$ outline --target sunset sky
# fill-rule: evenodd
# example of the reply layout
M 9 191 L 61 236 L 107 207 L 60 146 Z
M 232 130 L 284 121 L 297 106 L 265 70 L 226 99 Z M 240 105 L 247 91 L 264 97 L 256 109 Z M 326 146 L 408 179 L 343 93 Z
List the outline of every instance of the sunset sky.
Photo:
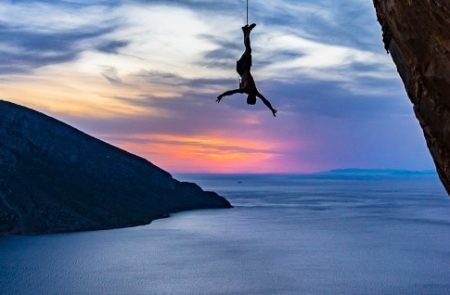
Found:
M 260 101 L 255 107 L 246 105 L 244 96 L 226 97 L 219 105 L 215 101 L 216 96 L 226 90 L 238 87 L 238 79 L 234 64 L 243 51 L 241 26 L 245 23 L 245 0 L 154 0 L 63 0 L 59 1 L 1 0 L 0 8 L 0 98 L 40 110 L 97 137 L 135 153 L 172 172 L 209 172 L 226 173 L 261 172 L 282 173 L 311 172 L 350 167 L 372 168 L 434 169 L 420 128 L 391 59 L 384 50 L 372 0 L 250 0 L 250 21 L 258 24 L 252 34 L 254 64 L 252 70 L 259 88 L 279 111 L 276 119 Z

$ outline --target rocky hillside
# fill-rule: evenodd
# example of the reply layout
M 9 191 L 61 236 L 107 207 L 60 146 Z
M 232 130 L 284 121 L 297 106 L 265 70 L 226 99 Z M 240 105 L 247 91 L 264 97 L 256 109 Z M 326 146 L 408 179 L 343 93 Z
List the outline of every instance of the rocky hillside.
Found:
M 414 105 L 414 111 L 422 127 L 428 145 L 440 176 L 450 195 L 450 1 L 444 0 L 401 1 L 395 0 L 374 0 L 375 7 L 377 12 L 378 19 L 382 27 L 384 44 L 386 49 L 391 55 L 397 67 L 399 73 L 404 83 L 409 97 Z
M 195 184 L 180 182 L 173 179 L 171 175 L 145 160 L 85 134 L 63 123 L 35 111 L 8 102 L 0 101 L 0 234 L 14 233 L 23 234 L 105 229 L 146 224 L 157 218 L 166 217 L 170 213 L 184 210 L 210 208 L 226 208 L 231 207 L 228 201 L 214 193 L 204 191 Z

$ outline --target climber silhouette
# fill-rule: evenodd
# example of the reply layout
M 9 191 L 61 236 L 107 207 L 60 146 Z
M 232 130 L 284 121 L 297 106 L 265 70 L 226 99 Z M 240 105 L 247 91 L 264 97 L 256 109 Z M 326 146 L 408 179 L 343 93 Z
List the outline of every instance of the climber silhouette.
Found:
M 256 104 L 256 97 L 259 97 L 267 107 L 271 110 L 274 117 L 276 116 L 277 110 L 273 108 L 270 102 L 259 92 L 257 88 L 254 80 L 250 72 L 252 64 L 252 51 L 250 41 L 250 33 L 252 29 L 257 25 L 252 23 L 249 27 L 249 25 L 242 27 L 244 38 L 245 51 L 241 57 L 237 62 L 236 69 L 241 78 L 239 88 L 237 89 L 227 91 L 222 94 L 218 96 L 216 101 L 219 103 L 224 96 L 230 96 L 238 93 L 242 94 L 244 93 L 248 94 L 247 101 L 248 105 L 252 105 Z

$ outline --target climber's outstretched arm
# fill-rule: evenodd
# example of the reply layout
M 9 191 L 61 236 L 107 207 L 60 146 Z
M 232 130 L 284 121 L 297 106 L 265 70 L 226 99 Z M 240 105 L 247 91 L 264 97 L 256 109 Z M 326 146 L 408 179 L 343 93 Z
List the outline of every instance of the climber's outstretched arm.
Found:
M 235 90 L 230 90 L 225 92 L 222 94 L 218 96 L 216 101 L 219 103 L 224 96 L 229 96 L 239 93 L 244 93 L 244 90 L 242 89 L 233 89 Z
M 277 110 L 273 108 L 270 102 L 258 91 L 257 90 L 256 96 L 258 96 L 268 108 L 272 111 L 274 117 L 275 115 L 276 117 Z

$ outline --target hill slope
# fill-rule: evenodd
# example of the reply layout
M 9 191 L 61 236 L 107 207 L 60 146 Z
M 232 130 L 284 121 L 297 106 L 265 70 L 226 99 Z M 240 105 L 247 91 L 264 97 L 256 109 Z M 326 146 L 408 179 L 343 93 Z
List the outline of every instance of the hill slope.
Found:
M 231 207 L 228 201 L 212 192 L 205 192 L 195 184 L 185 183 L 174 180 L 171 175 L 144 159 L 117 148 L 83 133 L 61 122 L 35 111 L 4 101 L 0 101 L 0 233 L 43 233 L 103 229 L 147 224 L 153 220 L 181 210 L 212 208 L 227 208 Z

